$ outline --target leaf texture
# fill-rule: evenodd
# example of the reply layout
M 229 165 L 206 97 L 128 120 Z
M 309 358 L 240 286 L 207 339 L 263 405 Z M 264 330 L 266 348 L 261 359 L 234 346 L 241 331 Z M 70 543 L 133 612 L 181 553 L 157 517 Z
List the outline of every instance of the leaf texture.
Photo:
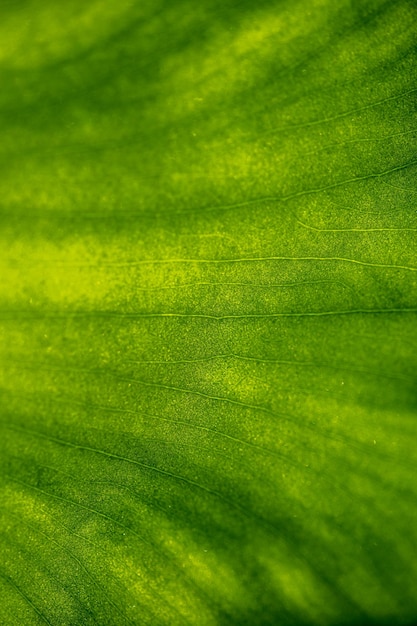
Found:
M 413 624 L 417 617 L 417 429 L 416 68 L 416 4 L 412 1 L 269 0 L 234 2 L 145 1 L 40 3 L 21 1 L 0 3 L 0 244 L 1 568 L 0 622 L 8 626 L 121 625 L 184 626 Z

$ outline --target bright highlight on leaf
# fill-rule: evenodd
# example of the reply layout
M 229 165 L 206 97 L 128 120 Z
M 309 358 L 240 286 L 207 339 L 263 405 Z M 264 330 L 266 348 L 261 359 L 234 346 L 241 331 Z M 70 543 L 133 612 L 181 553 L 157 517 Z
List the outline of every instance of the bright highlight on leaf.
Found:
M 130 2 L 1 0 L 0 5 L 0 267 L 0 403 L 1 409 L 0 624 L 8 625 L 272 626 L 407 625 L 417 621 L 417 410 L 416 82 L 416 7 L 414 1 L 263 0 L 259 2 Z

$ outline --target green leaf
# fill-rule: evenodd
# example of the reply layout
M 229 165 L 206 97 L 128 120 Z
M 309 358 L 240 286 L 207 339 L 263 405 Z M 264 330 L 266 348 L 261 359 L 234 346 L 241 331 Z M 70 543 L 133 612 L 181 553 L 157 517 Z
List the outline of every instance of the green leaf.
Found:
M 0 623 L 9 626 L 151 625 L 155 626 L 405 624 L 417 621 L 417 427 L 416 70 L 415 1 L 304 0 L 132 2 L 2 0 L 0 4 L 0 199 L 0 300 L 1 506 Z

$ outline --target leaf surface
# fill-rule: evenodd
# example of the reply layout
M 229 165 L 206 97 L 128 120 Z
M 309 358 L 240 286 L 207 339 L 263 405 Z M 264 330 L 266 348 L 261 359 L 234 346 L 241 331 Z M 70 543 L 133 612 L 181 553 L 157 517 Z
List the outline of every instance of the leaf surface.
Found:
M 417 333 L 415 3 L 407 0 L 332 3 L 328 0 L 213 2 L 34 2 L 0 2 L 0 164 L 0 239 L 1 567 L 0 623 L 10 625 L 270 625 L 408 624 L 417 619 L 417 460 L 416 399 Z

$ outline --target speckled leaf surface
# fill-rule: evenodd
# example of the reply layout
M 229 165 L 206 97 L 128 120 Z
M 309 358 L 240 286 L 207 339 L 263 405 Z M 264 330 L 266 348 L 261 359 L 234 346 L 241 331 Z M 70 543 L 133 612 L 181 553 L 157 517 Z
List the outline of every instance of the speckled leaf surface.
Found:
M 412 624 L 417 618 L 417 445 L 416 44 L 417 8 L 414 1 L 263 0 L 256 2 L 157 0 L 140 1 L 0 1 L 0 499 L 0 623 L 9 626 L 147 625 L 152 626 L 332 626 Z

